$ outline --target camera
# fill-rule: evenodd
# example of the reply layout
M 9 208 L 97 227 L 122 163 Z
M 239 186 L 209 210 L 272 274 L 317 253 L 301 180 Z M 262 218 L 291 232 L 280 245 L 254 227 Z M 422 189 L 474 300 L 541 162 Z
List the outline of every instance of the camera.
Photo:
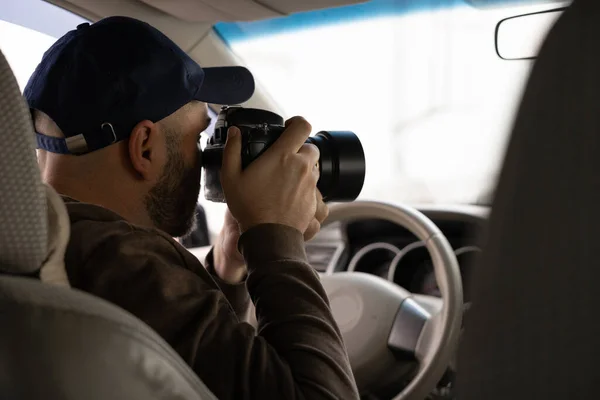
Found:
M 233 126 L 240 128 L 242 139 L 242 167 L 245 168 L 271 146 L 279 137 L 285 129 L 283 118 L 275 113 L 265 110 L 235 106 L 224 106 L 218 115 L 214 131 L 210 137 L 202 155 L 202 164 L 205 170 L 205 198 L 210 201 L 217 202 L 224 202 L 225 200 L 220 180 L 220 171 L 222 163 L 223 151 L 227 138 L 227 130 Z M 320 151 L 319 167 L 320 175 L 317 185 L 325 201 L 351 201 L 356 199 L 362 190 L 365 176 L 365 158 L 363 148 L 359 139 L 354 133 L 347 131 L 320 131 L 314 136 L 308 138 L 306 142 L 316 145 Z

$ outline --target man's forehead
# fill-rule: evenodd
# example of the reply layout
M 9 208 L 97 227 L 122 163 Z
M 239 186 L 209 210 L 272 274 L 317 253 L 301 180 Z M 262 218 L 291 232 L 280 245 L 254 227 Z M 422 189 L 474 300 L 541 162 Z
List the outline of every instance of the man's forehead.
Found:
M 204 103 L 197 101 L 193 101 L 188 103 L 187 103 L 170 116 L 166 118 L 182 119 L 187 120 L 205 119 L 208 115 L 206 103 Z
M 200 116 L 203 117 L 207 117 L 208 115 L 208 108 L 207 104 L 202 102 L 196 101 L 192 101 L 186 105 L 187 111 Z
M 203 102 L 197 101 L 193 101 L 189 103 L 188 102 L 188 106 L 192 108 L 193 110 L 197 111 L 201 110 L 206 112 L 207 110 L 207 104 Z

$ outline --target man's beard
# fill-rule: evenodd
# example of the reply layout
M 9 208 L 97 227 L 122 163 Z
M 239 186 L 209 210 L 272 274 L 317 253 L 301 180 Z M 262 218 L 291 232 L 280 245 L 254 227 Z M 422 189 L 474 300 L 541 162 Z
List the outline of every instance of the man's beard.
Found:
M 149 192 L 145 200 L 145 205 L 150 218 L 155 226 L 174 237 L 184 237 L 195 229 L 196 221 L 195 214 L 197 201 L 200 189 L 201 171 L 200 155 L 197 159 L 197 164 L 190 168 L 185 165 L 182 155 L 171 147 L 168 152 L 168 160 L 161 177 L 158 182 Z

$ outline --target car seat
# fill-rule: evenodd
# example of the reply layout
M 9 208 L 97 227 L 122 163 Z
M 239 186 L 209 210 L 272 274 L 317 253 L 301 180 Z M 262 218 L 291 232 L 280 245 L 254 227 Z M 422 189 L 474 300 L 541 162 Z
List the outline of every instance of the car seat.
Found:
M 600 270 L 598 243 L 600 236 L 600 51 L 600 2 L 576 0 L 555 23 L 543 45 L 530 75 L 516 119 L 496 192 L 481 263 L 474 267 L 472 305 L 465 318 L 465 331 L 459 351 L 457 377 L 457 398 L 461 400 L 589 399 L 598 397 L 597 384 L 600 380 Z

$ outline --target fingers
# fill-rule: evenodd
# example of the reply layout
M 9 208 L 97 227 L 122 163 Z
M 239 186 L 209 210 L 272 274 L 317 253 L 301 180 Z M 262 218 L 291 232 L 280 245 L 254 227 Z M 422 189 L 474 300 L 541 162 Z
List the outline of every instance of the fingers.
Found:
M 238 223 L 236 219 L 233 216 L 228 207 L 225 214 L 224 223 L 224 227 L 234 227 L 238 225 Z
M 320 156 L 320 152 L 318 148 L 318 147 L 313 144 L 308 144 L 304 143 L 298 152 L 298 154 L 302 155 L 307 158 L 307 162 L 312 166 L 317 166 Z
M 319 221 L 315 218 L 311 222 L 308 227 L 303 236 L 305 241 L 309 241 L 310 240 L 320 231 L 321 225 Z
M 294 120 L 299 119 L 304 117 L 299 116 L 295 116 L 291 118 L 287 120 L 286 120 L 284 125 L 286 128 L 289 127 L 289 126 Z
M 238 127 L 231 127 L 228 131 L 228 135 L 223 154 L 223 159 L 221 173 L 222 177 L 230 179 L 237 177 L 241 173 L 242 169 L 241 148 L 242 146 L 241 133 Z
M 307 139 L 310 135 L 312 128 L 310 124 L 302 117 L 294 117 L 286 122 L 287 127 L 280 137 L 275 142 L 271 147 L 273 149 L 278 152 L 287 153 L 295 153 L 299 151 Z
M 315 214 L 315 218 L 312 220 L 304 234 L 304 240 L 307 241 L 311 240 L 320 231 L 322 223 L 325 221 L 329 214 L 329 209 L 327 205 L 323 201 L 321 193 L 317 189 L 316 193 L 317 199 L 317 209 Z
M 315 215 L 315 219 L 321 224 L 326 220 L 329 214 L 329 209 L 327 205 L 323 202 L 323 200 L 322 196 L 318 190 L 317 191 L 317 209 Z

